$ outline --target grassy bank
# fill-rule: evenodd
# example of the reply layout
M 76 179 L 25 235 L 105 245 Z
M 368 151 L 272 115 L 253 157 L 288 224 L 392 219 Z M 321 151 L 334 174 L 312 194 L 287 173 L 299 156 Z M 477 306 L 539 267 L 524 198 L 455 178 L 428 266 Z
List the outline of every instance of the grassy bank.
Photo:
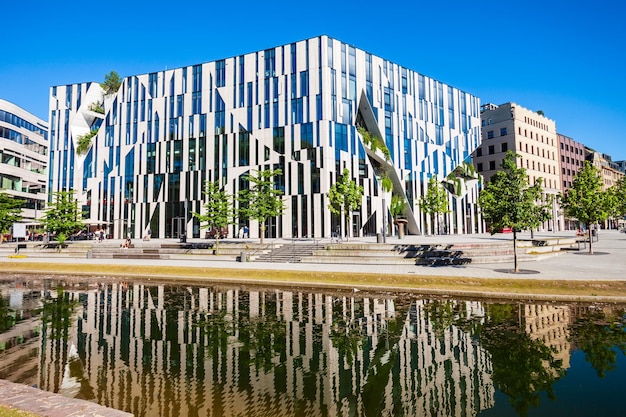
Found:
M 559 299 L 564 298 L 593 300 L 607 297 L 626 302 L 626 281 L 582 281 L 533 279 L 527 278 L 483 278 L 449 277 L 432 275 L 392 274 L 376 274 L 267 270 L 257 270 L 226 268 L 113 265 L 65 264 L 20 263 L 0 262 L 0 269 L 6 272 L 44 274 L 83 275 L 99 277 L 129 277 L 140 279 L 161 280 L 165 281 L 220 282 L 238 284 L 247 284 L 256 283 L 289 286 L 301 285 L 333 288 L 342 287 L 377 290 L 387 290 L 394 289 L 428 293 L 459 295 L 464 294 L 485 297 L 501 297 L 521 298 L 526 296 L 540 298 L 550 297 Z

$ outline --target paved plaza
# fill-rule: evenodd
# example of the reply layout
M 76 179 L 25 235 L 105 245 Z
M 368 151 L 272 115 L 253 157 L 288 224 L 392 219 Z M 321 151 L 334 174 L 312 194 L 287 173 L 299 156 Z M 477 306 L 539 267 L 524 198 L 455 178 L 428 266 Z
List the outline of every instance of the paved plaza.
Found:
M 104 265 L 116 264 L 137 265 L 224 268 L 259 270 L 286 270 L 301 271 L 428 275 L 482 278 L 512 278 L 588 280 L 626 280 L 626 233 L 621 233 L 616 230 L 599 230 L 598 240 L 593 242 L 594 255 L 588 255 L 588 247 L 581 246 L 580 250 L 568 250 L 549 256 L 543 256 L 538 261 L 520 261 L 519 265 L 520 269 L 533 273 L 513 275 L 505 271 L 513 269 L 513 262 L 485 264 L 470 264 L 459 266 L 420 266 L 409 264 L 383 265 L 370 264 L 278 263 L 219 261 L 189 258 L 184 260 L 129 259 L 94 259 L 61 257 L 53 254 L 47 257 L 8 258 L 9 262 L 32 262 L 82 264 L 87 263 Z M 508 241 L 512 244 L 512 233 L 491 235 L 487 234 L 473 235 L 408 236 L 401 240 L 396 237 L 386 237 L 386 243 L 416 244 L 421 245 L 427 244 L 484 243 L 496 241 Z M 553 232 L 534 233 L 534 239 L 548 239 L 562 237 L 573 237 L 575 232 Z M 376 237 L 350 239 L 350 243 L 376 243 Z M 530 233 L 522 233 L 517 236 L 521 239 L 531 239 Z M 175 240 L 152 240 L 152 244 L 159 242 L 179 242 Z M 191 239 L 187 242 L 208 242 L 203 239 Z M 119 243 L 110 241 L 113 248 Z M 289 240 L 277 240 L 277 242 L 292 242 Z M 329 240 L 322 240 L 323 244 Z

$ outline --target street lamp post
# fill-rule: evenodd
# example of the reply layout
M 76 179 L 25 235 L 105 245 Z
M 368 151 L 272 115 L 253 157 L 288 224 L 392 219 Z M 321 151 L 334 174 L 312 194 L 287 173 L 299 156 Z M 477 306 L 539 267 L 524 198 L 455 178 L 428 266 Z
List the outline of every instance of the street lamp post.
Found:
M 383 243 L 386 243 L 386 200 L 383 193 L 382 202 L 382 206 L 383 234 Z

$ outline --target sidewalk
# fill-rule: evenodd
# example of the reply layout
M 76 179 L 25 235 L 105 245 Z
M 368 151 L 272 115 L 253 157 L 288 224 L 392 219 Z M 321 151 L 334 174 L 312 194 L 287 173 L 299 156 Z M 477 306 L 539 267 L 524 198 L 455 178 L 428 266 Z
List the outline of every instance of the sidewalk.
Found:
M 577 251 L 566 251 L 538 261 L 525 261 L 519 263 L 519 268 L 532 273 L 520 274 L 507 273 L 513 268 L 513 262 L 490 264 L 471 264 L 460 266 L 446 266 L 438 267 L 407 265 L 379 265 L 281 263 L 207 261 L 203 260 L 168 260 L 124 259 L 95 259 L 67 258 L 51 256 L 44 258 L 8 258 L 7 262 L 25 263 L 29 262 L 77 264 L 94 264 L 106 266 L 111 264 L 165 266 L 217 268 L 228 268 L 242 270 L 267 270 L 325 272 L 338 272 L 386 274 L 411 274 L 420 275 L 483 278 L 517 278 L 573 280 L 626 280 L 626 234 L 613 230 L 600 230 L 597 242 L 593 242 L 594 256 L 588 255 L 588 247 Z M 424 236 L 408 236 L 401 240 L 396 237 L 386 237 L 386 243 L 418 244 L 486 242 L 493 241 L 508 241 L 512 246 L 512 234 L 501 234 Z M 574 232 L 553 232 L 534 233 L 534 239 L 548 238 L 572 237 Z M 376 237 L 350 239 L 349 242 L 376 243 Z M 164 242 L 175 242 L 176 240 L 153 239 L 150 243 L 154 245 Z M 530 233 L 520 233 L 518 239 L 530 239 Z M 203 239 L 189 239 L 188 242 L 208 242 Z M 288 238 L 275 241 L 292 242 Z M 328 243 L 329 239 L 322 239 L 321 242 Z

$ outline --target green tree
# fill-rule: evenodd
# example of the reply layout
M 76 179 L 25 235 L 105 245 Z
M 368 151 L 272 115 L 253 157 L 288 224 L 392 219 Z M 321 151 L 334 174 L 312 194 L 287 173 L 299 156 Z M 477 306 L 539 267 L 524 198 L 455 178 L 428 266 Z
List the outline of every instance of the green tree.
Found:
M 204 193 L 208 201 L 203 206 L 205 210 L 205 214 L 195 213 L 192 214 L 199 220 L 202 227 L 213 228 L 219 231 L 231 224 L 233 216 L 232 196 L 225 191 L 224 187 L 220 186 L 219 182 L 206 181 Z M 215 233 L 215 240 L 216 252 L 218 249 L 218 244 L 220 233 Z
M 122 80 L 117 72 L 112 70 L 107 74 L 105 76 L 104 82 L 99 84 L 104 89 L 104 94 L 107 95 L 113 94 L 117 92 L 122 82 Z
M 621 208 L 621 204 L 618 193 L 617 184 L 616 184 L 604 191 L 605 196 L 605 201 L 607 212 L 607 218 L 609 221 L 609 228 L 611 228 L 612 221 L 617 218 L 621 216 L 620 212 Z
M 626 176 L 622 176 L 611 189 L 612 194 L 614 199 L 613 216 L 617 218 L 622 218 L 626 217 Z
M 358 185 L 351 178 L 350 171 L 345 167 L 342 174 L 338 177 L 336 182 L 331 186 L 327 195 L 329 200 L 329 208 L 332 213 L 341 216 L 343 211 L 344 216 L 345 236 L 348 237 L 348 232 L 350 229 L 350 213 L 355 210 L 361 207 L 363 192 L 363 187 Z
M 276 188 L 273 177 L 282 175 L 282 170 L 278 169 L 273 171 L 269 170 L 258 171 L 256 175 L 248 174 L 244 177 L 249 184 L 249 189 L 244 189 L 239 191 L 238 198 L 240 205 L 238 211 L 238 217 L 243 220 L 252 219 L 258 221 L 261 229 L 260 238 L 260 243 L 263 244 L 266 227 L 266 221 L 270 218 L 282 215 L 284 208 L 284 203 L 282 199 L 283 192 Z
M 21 211 L 22 202 L 14 197 L 1 191 L 0 192 L 0 233 L 6 233 L 13 224 L 22 220 L 22 209 Z
M 363 142 L 372 152 L 376 152 L 379 148 L 388 162 L 391 158 L 390 152 L 384 141 L 379 137 L 370 133 L 369 131 L 362 127 L 358 127 L 358 131 L 362 138 Z
M 602 190 L 602 180 L 599 170 L 586 160 L 584 166 L 575 174 L 572 186 L 561 197 L 561 206 L 566 216 L 575 218 L 586 226 L 589 238 L 589 254 L 593 254 L 592 243 L 591 226 L 608 218 L 611 208 L 608 193 Z
M 517 155 L 509 150 L 502 162 L 502 169 L 497 172 L 479 195 L 479 204 L 483 217 L 490 225 L 491 234 L 495 234 L 503 228 L 511 228 L 513 232 L 514 260 L 514 271 L 519 273 L 517 253 L 517 232 L 538 226 L 543 221 L 550 218 L 550 205 L 542 196 L 543 190 L 541 186 L 541 179 L 537 180 L 534 185 L 529 186 L 525 169 L 517 167 Z
M 455 196 L 462 196 L 466 191 L 469 183 L 479 180 L 479 176 L 476 172 L 473 163 L 470 161 L 464 161 L 454 169 L 446 178 L 443 182 L 443 186 L 447 189 L 446 190 Z
M 440 222 L 439 215 L 449 212 L 448 205 L 448 194 L 441 184 L 437 180 L 434 176 L 429 179 L 426 195 L 421 197 L 420 201 L 421 209 L 426 215 L 430 216 L 431 222 L 431 234 L 435 234 L 435 215 L 437 225 L 436 229 L 438 234 L 440 233 L 439 226 Z
M 76 153 L 80 155 L 86 154 L 91 146 L 92 142 L 92 138 L 98 133 L 98 128 L 83 135 L 78 136 L 77 139 Z
M 82 213 L 78 207 L 78 202 L 74 197 L 74 191 L 61 191 L 53 193 L 53 201 L 49 203 L 44 216 L 41 221 L 48 233 L 56 234 L 67 237 L 81 229 L 84 225 L 82 218 Z

